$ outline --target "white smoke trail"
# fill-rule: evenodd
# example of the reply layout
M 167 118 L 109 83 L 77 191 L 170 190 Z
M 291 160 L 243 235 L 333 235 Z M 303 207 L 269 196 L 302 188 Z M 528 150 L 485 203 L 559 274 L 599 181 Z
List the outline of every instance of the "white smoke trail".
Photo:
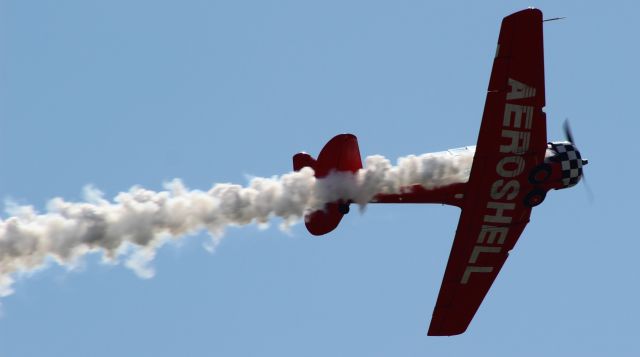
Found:
M 39 213 L 31 206 L 9 206 L 6 211 L 12 216 L 0 221 L 0 297 L 10 295 L 15 278 L 34 272 L 52 261 L 62 266 L 72 266 L 88 253 L 101 252 L 106 262 L 117 262 L 123 255 L 126 260 L 125 265 L 144 278 L 152 277 L 154 273 L 149 264 L 158 248 L 168 241 L 204 230 L 208 231 L 214 245 L 221 239 L 226 227 L 246 225 L 252 223 L 264 224 L 274 217 L 282 217 L 284 228 L 299 221 L 306 213 L 324 207 L 325 203 L 340 199 L 350 199 L 363 206 L 379 193 L 400 193 L 403 187 L 419 183 L 427 188 L 467 181 L 473 156 L 473 149 L 456 154 L 446 152 L 399 158 L 397 167 L 381 156 L 370 156 L 365 161 L 365 167 L 355 175 L 337 174 L 318 180 L 314 176 L 313 170 L 309 168 L 272 178 L 253 178 L 246 187 L 232 184 L 216 184 L 208 191 L 188 190 L 179 179 L 166 183 L 164 191 L 155 192 L 134 185 L 129 191 L 120 193 L 111 201 L 106 200 L 101 192 L 91 187 L 85 188 L 84 195 L 86 202 L 68 202 L 58 197 L 48 203 L 46 213 Z

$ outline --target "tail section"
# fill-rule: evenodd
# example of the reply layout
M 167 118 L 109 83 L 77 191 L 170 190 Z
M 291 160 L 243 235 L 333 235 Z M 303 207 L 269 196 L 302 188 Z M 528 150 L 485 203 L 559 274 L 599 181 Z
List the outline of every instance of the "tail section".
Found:
M 340 134 L 331 139 L 324 147 L 316 160 L 308 154 L 303 152 L 293 156 L 293 164 L 294 170 L 298 171 L 305 167 L 310 167 L 314 169 L 316 178 L 321 178 L 325 177 L 334 171 L 341 172 L 350 172 L 355 173 L 362 168 L 362 164 L 357 140 L 356 136 L 349 134 Z M 327 234 L 336 228 L 340 222 L 344 214 L 348 213 L 349 209 L 349 202 L 341 200 L 334 202 L 328 203 L 323 210 L 319 210 L 308 214 L 305 218 L 305 225 L 310 233 L 317 236 Z

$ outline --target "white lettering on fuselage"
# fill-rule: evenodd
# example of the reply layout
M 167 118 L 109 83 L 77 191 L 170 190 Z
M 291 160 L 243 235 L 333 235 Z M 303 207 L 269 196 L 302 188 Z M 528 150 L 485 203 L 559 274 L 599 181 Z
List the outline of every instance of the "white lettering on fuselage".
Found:
M 514 201 L 520 190 L 520 183 L 517 178 L 522 174 L 526 166 L 525 160 L 522 155 L 528 151 L 529 147 L 534 107 L 509 103 L 508 101 L 519 99 L 535 97 L 536 89 L 516 80 L 509 78 L 508 83 L 512 90 L 506 94 L 506 101 L 502 125 L 501 137 L 504 143 L 499 147 L 499 152 L 506 155 L 497 162 L 495 170 L 499 177 L 491 186 L 489 194 L 491 200 L 487 202 L 483 215 L 483 224 L 477 238 L 461 280 L 460 284 L 467 284 L 473 273 L 490 273 L 494 271 L 495 266 L 476 266 L 481 254 L 498 254 L 503 253 L 503 245 L 509 233 L 509 226 L 513 218 L 512 213 L 516 206 Z

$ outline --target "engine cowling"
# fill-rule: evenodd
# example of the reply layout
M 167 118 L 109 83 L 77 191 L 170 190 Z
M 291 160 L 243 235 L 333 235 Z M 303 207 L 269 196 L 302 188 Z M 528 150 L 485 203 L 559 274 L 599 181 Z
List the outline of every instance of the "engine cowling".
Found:
M 583 175 L 583 166 L 587 164 L 587 160 L 582 159 L 580 152 L 574 144 L 570 142 L 552 142 L 548 144 L 545 162 L 552 165 L 554 164 L 558 166 L 560 186 L 554 188 L 559 189 L 568 188 L 576 185 L 581 179 Z

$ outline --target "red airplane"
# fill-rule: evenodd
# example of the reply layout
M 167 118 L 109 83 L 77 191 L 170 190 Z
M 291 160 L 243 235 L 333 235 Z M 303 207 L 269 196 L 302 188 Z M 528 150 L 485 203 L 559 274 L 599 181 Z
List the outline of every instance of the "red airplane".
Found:
M 467 182 L 429 189 L 419 185 L 408 187 L 399 194 L 378 194 L 371 203 L 439 203 L 460 207 L 462 211 L 428 332 L 431 336 L 457 335 L 465 331 L 529 220 L 532 208 L 542 203 L 548 190 L 569 188 L 576 185 L 582 177 L 582 167 L 587 164 L 573 143 L 572 135 L 566 122 L 564 127 L 567 141 L 547 143 L 546 131 L 543 44 L 543 13 L 537 9 L 526 9 L 503 18 L 494 61 L 482 121 L 469 178 Z M 294 171 L 309 167 L 314 169 L 316 178 L 322 178 L 335 171 L 356 173 L 362 166 L 357 140 L 353 134 L 341 134 L 328 141 L 316 160 L 306 153 L 298 153 L 293 158 Z M 305 225 L 312 235 L 323 235 L 335 229 L 344 215 L 349 211 L 349 201 L 338 201 L 326 205 L 324 209 L 310 213 L 305 218 Z

